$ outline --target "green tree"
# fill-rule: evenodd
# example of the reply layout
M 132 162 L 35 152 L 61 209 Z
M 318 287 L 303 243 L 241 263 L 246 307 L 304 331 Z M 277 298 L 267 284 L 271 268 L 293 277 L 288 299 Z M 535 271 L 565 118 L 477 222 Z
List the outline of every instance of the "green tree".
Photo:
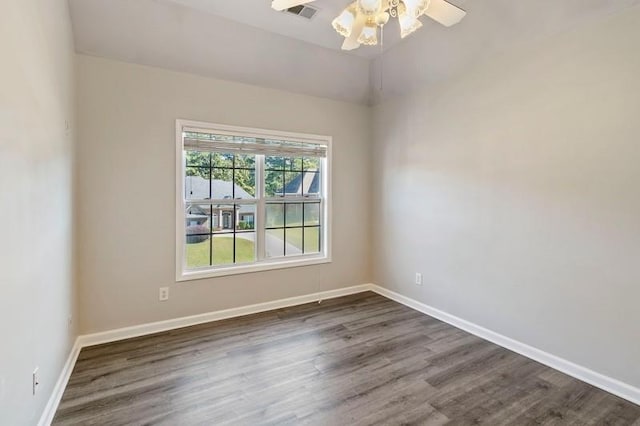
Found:
M 187 160 L 187 168 L 186 172 L 187 176 L 199 176 L 206 179 L 215 179 L 231 182 L 234 176 L 234 166 L 235 168 L 235 184 L 251 195 L 255 197 L 255 156 L 243 155 L 238 155 L 223 153 L 211 153 L 192 151 L 188 151 L 186 156 Z
M 187 176 L 199 176 L 205 179 L 217 179 L 227 181 L 233 181 L 235 169 L 235 184 L 251 195 L 255 197 L 255 155 L 236 155 L 228 153 L 212 153 L 192 151 L 188 151 L 186 156 L 187 162 Z M 268 196 L 282 193 L 287 184 L 300 176 L 303 171 L 315 171 L 319 169 L 320 160 L 316 158 L 297 158 L 274 156 L 265 156 L 265 191 Z

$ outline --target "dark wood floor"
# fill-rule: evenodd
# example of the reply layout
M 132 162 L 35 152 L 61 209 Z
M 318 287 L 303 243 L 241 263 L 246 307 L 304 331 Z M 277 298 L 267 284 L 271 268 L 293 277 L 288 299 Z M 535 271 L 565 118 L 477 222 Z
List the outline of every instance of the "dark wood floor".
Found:
M 640 407 L 542 365 L 373 293 L 363 293 L 337 299 L 191 327 L 83 349 L 73 372 L 54 421 L 55 425 L 133 425 L 312 424 L 316 425 L 423 424 L 503 424 L 640 425 Z

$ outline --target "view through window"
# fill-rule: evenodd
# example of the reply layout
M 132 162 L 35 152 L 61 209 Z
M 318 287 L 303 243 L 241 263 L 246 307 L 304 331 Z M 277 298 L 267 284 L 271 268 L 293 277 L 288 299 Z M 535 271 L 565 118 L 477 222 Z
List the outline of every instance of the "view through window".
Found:
M 182 213 L 183 234 L 178 242 L 182 273 L 241 269 L 248 266 L 271 265 L 296 260 L 326 258 L 327 194 L 328 140 L 313 141 L 278 138 L 268 134 L 261 137 L 255 135 L 247 136 L 244 130 L 217 132 L 213 129 L 191 129 L 184 127 L 180 139 L 181 157 L 180 172 L 181 186 L 180 209 Z

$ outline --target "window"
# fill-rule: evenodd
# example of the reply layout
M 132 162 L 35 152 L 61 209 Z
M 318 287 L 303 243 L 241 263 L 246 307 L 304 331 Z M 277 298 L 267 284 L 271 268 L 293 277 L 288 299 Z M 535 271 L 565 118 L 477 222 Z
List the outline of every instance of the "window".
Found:
M 250 129 L 177 120 L 177 192 L 176 255 L 177 281 L 330 262 L 330 168 L 329 159 L 331 138 L 327 137 Z

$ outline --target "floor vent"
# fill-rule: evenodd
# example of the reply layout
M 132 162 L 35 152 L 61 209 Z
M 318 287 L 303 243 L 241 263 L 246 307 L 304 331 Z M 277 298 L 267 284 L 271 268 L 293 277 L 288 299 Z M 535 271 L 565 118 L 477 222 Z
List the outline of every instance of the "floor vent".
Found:
M 319 10 L 307 5 L 299 5 L 286 9 L 285 11 L 292 14 L 311 20 L 315 16 L 318 11 Z

